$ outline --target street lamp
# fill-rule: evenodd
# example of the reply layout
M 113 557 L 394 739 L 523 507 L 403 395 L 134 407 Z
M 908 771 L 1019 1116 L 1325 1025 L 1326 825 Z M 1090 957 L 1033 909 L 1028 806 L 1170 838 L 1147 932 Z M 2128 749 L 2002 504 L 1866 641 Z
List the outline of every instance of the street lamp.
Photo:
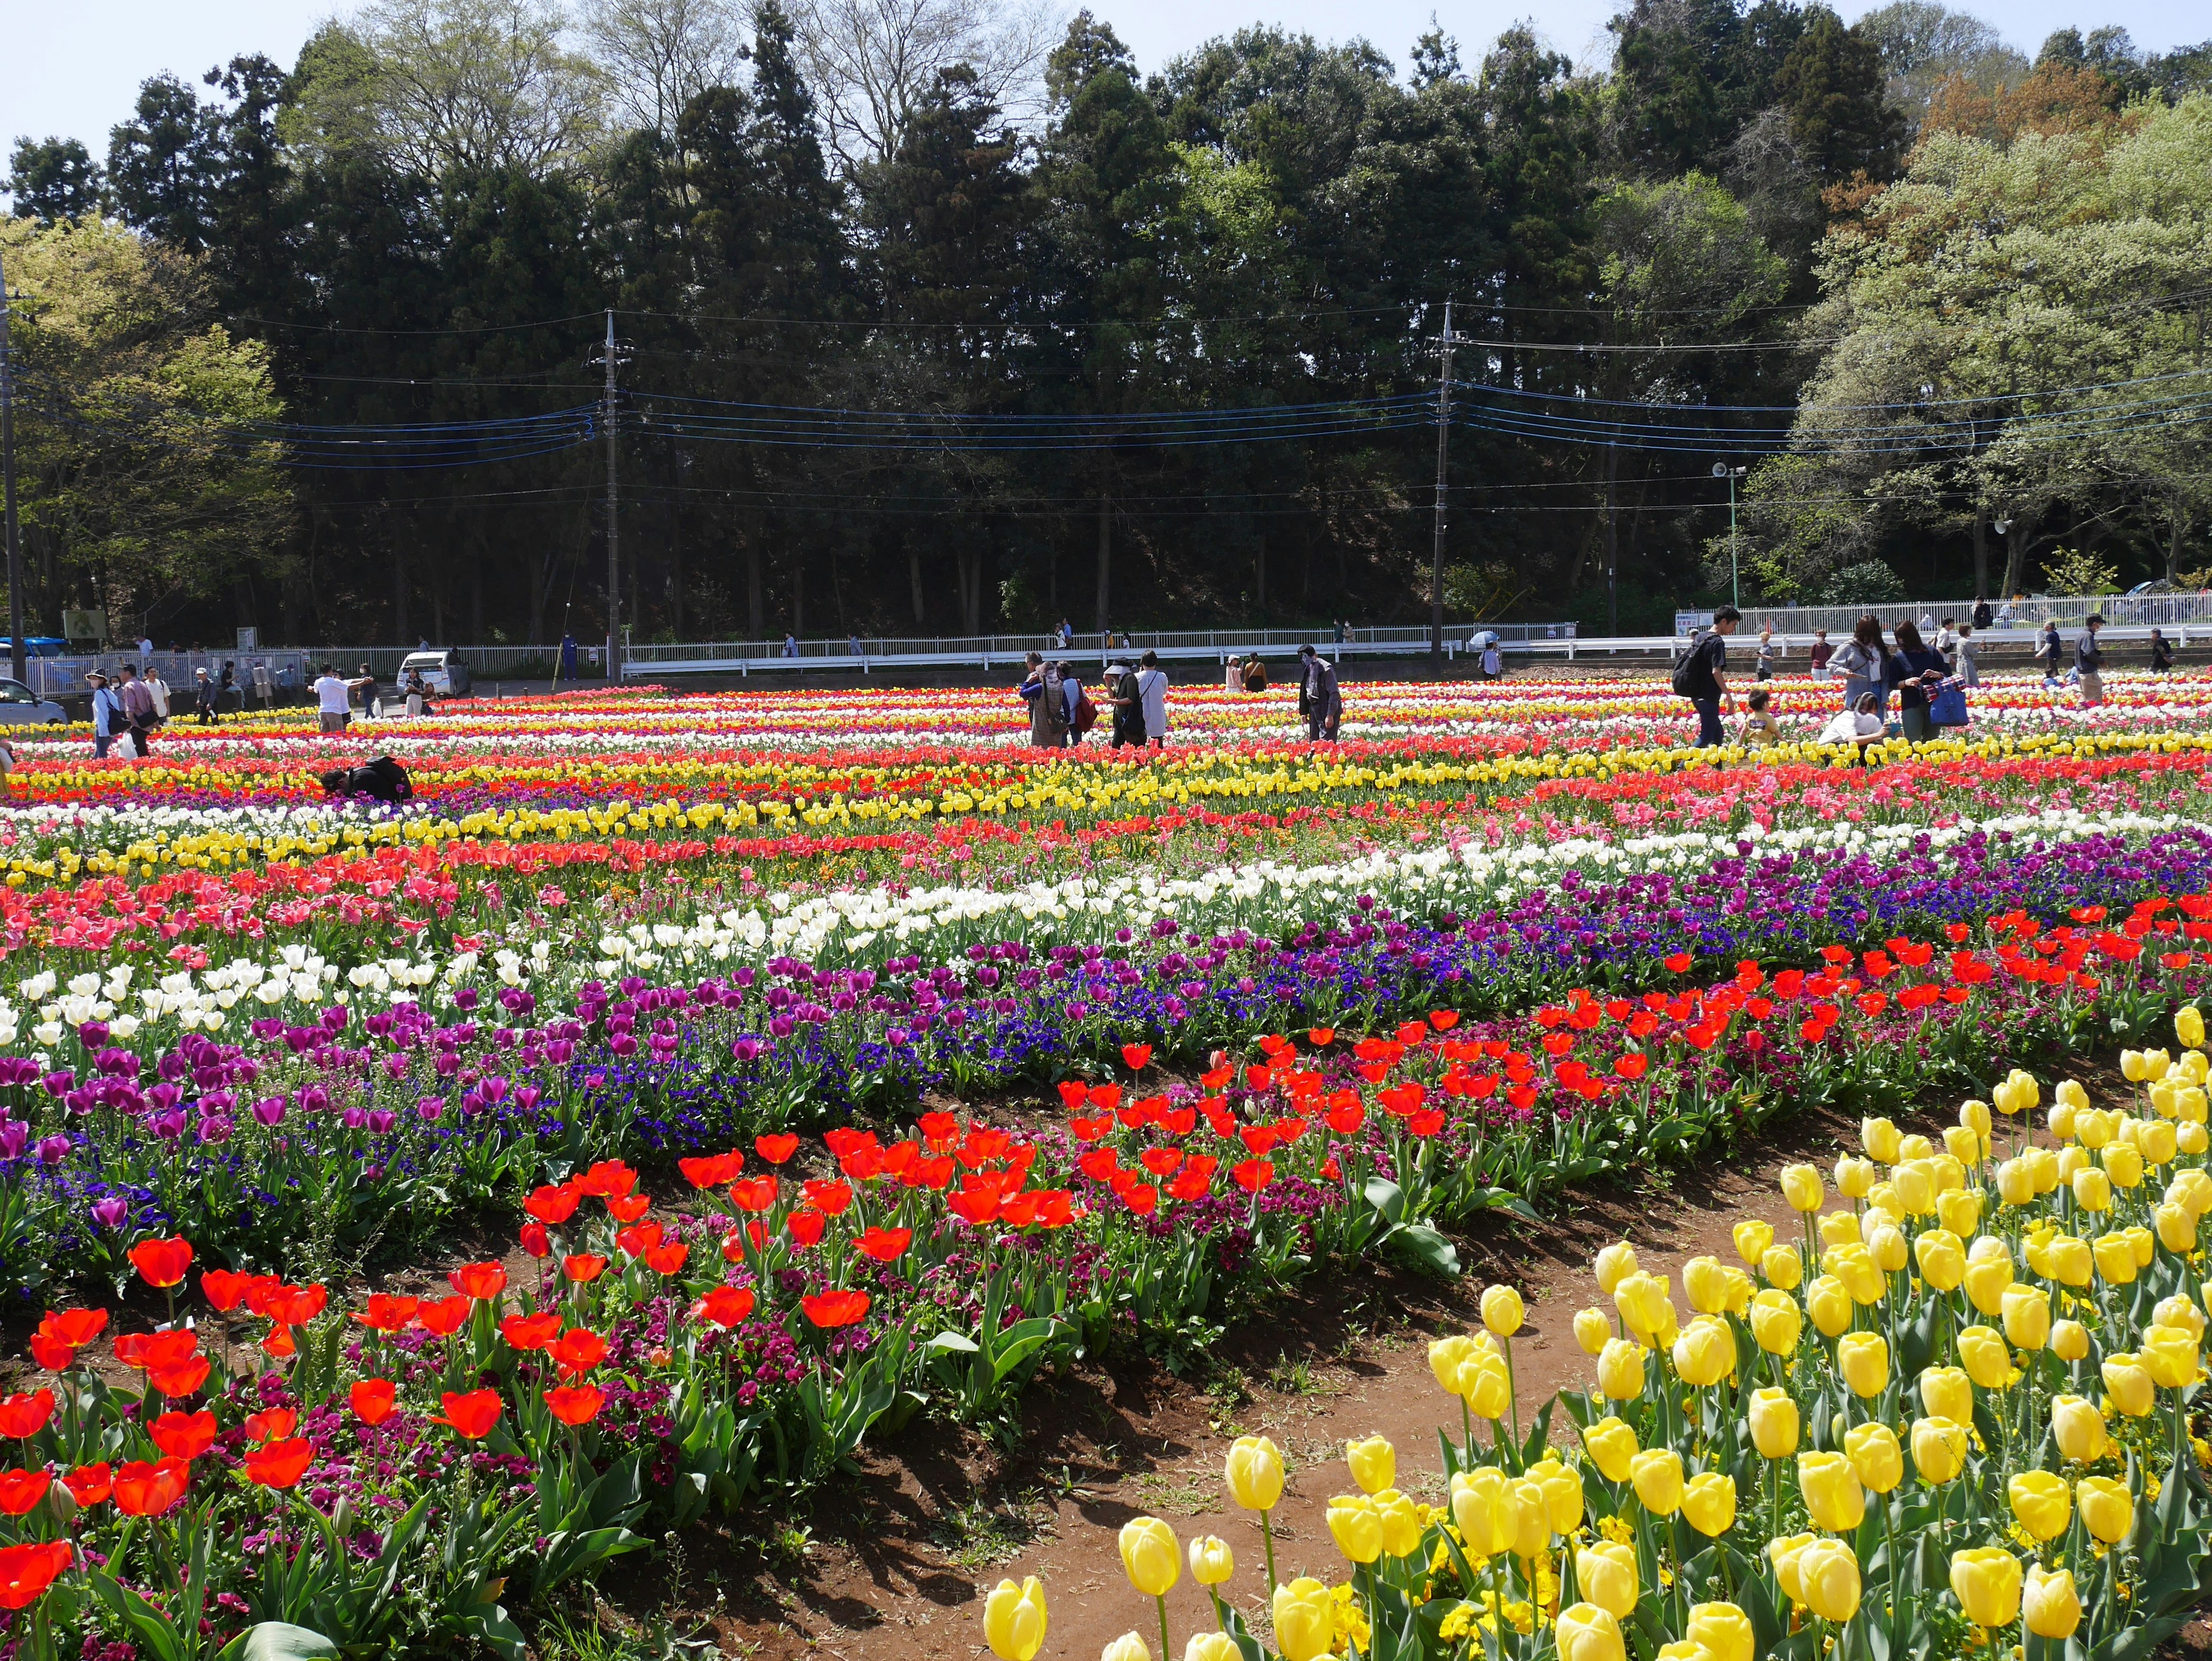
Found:
M 1711 474 L 1717 478 L 1727 478 L 1729 489 L 1729 501 L 1731 576 L 1731 605 L 1740 607 L 1740 583 L 1736 525 L 1735 481 L 1746 474 L 1747 468 L 1743 466 L 1730 467 L 1726 462 L 1717 461 L 1712 465 Z

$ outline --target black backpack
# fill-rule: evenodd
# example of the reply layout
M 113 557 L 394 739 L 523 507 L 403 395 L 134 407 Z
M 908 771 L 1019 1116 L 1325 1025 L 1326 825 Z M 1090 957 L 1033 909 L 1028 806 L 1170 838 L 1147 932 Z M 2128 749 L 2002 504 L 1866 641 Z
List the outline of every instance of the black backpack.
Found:
M 1702 633 L 1693 638 L 1689 649 L 1674 666 L 1670 687 L 1675 695 L 1692 699 L 1711 696 L 1716 688 L 1703 648 L 1706 638 Z

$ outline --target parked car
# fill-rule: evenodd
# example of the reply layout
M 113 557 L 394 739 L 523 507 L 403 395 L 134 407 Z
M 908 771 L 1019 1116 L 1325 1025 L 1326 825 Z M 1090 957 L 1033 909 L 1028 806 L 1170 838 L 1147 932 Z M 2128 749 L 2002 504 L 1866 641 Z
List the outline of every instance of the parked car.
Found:
M 40 697 L 26 685 L 11 678 L 0 678 L 0 725 L 33 725 L 66 723 L 70 716 L 60 703 Z
M 404 693 L 409 671 L 419 671 L 427 692 L 434 697 L 465 695 L 472 689 L 469 667 L 452 651 L 443 648 L 410 653 L 404 660 L 394 684 Z

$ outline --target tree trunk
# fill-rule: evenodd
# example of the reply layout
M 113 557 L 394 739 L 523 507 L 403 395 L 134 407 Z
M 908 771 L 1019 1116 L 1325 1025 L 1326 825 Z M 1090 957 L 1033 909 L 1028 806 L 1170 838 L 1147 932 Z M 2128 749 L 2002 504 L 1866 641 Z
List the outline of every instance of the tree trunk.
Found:
M 1095 625 L 1102 633 L 1109 627 L 1109 616 L 1112 533 L 1111 497 L 1103 490 L 1098 500 L 1097 537 L 1097 587 Z
M 2024 514 L 2014 514 L 2012 528 L 2007 538 L 2008 551 L 2003 596 L 2007 598 L 2022 591 L 2025 563 L 2033 532 L 2033 521 Z
M 971 551 L 964 549 L 956 551 L 956 579 L 959 592 L 963 630 L 969 636 L 977 636 L 982 633 L 981 594 L 984 552 L 979 546 Z
M 671 630 L 679 642 L 684 637 L 684 582 L 683 545 L 682 492 L 684 472 L 680 465 L 677 471 L 677 494 L 672 502 L 671 562 L 670 585 Z
M 750 638 L 759 640 L 764 637 L 764 616 L 761 542 L 763 532 L 757 528 L 746 539 L 747 575 L 746 578 L 749 630 Z
M 481 643 L 484 639 L 482 569 L 486 551 L 480 538 L 477 556 L 471 563 L 470 591 L 470 641 L 471 644 Z
M 408 611 L 408 587 L 404 543 L 394 542 L 391 549 L 391 565 L 393 586 L 393 637 L 396 643 L 404 646 L 410 632 Z
M 1267 615 L 1267 541 L 1264 531 L 1258 535 L 1255 551 L 1255 581 L 1256 600 L 1261 619 L 1264 624 Z
M 926 622 L 924 587 L 918 550 L 909 547 L 908 553 L 909 585 L 914 621 L 918 627 Z
M 1605 454 L 1605 508 L 1604 528 L 1606 559 L 1606 580 L 1608 635 L 1619 635 L 1617 586 L 1619 547 L 1616 492 L 1619 452 L 1616 447 L 1608 444 Z
M 1974 597 L 1978 602 L 1987 599 L 1988 557 L 1987 532 L 1988 524 L 1986 514 L 1978 505 L 1976 509 L 1972 535 L 1972 546 L 1974 576 Z
M 805 636 L 805 569 L 803 563 L 795 563 L 793 571 L 793 618 L 791 632 L 795 637 L 803 639 Z

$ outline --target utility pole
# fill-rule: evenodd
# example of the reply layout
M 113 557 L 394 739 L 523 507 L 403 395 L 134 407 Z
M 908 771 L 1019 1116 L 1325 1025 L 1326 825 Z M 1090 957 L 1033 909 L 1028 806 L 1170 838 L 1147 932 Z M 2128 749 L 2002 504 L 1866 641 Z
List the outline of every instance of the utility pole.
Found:
M 610 307 L 605 313 L 605 332 L 603 356 L 605 374 L 602 419 L 605 430 L 606 464 L 606 535 L 608 556 L 608 630 L 606 647 L 607 678 L 611 688 L 618 683 L 621 627 L 617 409 L 619 354 L 615 334 L 615 313 Z
M 1443 662 L 1443 574 L 1447 532 L 1447 485 L 1452 355 L 1455 343 L 1452 330 L 1452 301 L 1448 297 L 1444 316 L 1437 411 L 1437 445 L 1431 593 L 1431 672 L 1441 678 Z
M 1738 554 L 1736 502 L 1736 482 L 1747 470 L 1743 466 L 1731 466 L 1724 461 L 1716 461 L 1711 469 L 1712 476 L 1727 478 L 1729 490 L 1729 544 L 1731 563 L 1731 605 L 1740 607 L 1740 571 Z
M 9 303 L 3 268 L 0 266 L 0 481 L 4 481 L 4 523 L 6 567 L 9 595 L 10 674 L 17 682 L 27 684 L 23 593 L 24 584 L 18 520 L 13 440 L 13 390 Z

